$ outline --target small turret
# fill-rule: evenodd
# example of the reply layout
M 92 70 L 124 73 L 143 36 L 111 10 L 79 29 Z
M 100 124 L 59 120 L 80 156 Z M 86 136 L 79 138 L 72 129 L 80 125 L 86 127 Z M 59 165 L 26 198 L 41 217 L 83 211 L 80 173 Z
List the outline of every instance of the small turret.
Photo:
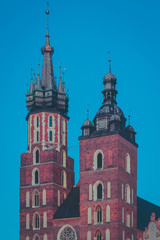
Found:
M 88 114 L 89 116 L 89 111 L 87 108 L 87 120 L 85 120 L 81 128 L 82 130 L 82 134 L 83 136 L 87 136 L 91 134 L 94 128 L 92 123 L 89 119 Z

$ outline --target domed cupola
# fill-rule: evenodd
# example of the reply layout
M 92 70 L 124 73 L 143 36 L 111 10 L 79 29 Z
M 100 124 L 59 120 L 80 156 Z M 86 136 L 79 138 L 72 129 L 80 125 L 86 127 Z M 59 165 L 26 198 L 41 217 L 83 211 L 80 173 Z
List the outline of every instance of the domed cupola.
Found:
M 89 112 L 87 109 L 87 120 L 85 120 L 81 128 L 82 130 L 82 135 L 84 136 L 86 136 L 91 135 L 89 134 L 93 131 L 94 127 L 92 123 L 88 118 L 88 112 Z

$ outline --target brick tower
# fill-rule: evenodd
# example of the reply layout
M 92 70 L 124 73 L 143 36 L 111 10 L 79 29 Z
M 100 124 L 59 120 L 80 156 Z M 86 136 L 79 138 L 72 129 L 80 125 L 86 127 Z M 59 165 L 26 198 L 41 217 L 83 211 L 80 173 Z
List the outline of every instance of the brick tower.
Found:
M 121 240 L 131 240 L 136 239 L 137 215 L 137 145 L 135 142 L 135 132 L 133 128 L 130 124 L 126 127 L 126 119 L 122 111 L 117 105 L 116 99 L 117 91 L 115 87 L 116 83 L 116 78 L 111 72 L 111 61 L 109 58 L 109 73 L 104 76 L 103 81 L 104 86 L 103 95 L 103 103 L 96 115 L 93 121 L 94 124 L 87 118 L 82 127 L 82 136 L 79 137 L 80 143 L 80 214 L 81 220 L 79 232 L 80 232 L 80 239 L 84 239 L 91 240 L 91 239 L 100 240 L 104 239 L 108 240 L 112 239 Z
M 45 45 L 41 50 L 44 56 L 43 58 L 42 77 L 38 72 L 38 77 L 36 83 L 33 83 L 32 75 L 31 78 L 30 87 L 26 94 L 28 114 L 26 118 L 28 125 L 28 148 L 26 152 L 21 155 L 20 182 L 20 240 L 41 240 L 53 239 L 53 216 L 55 212 L 66 197 L 72 188 L 74 183 L 74 162 L 68 155 L 68 102 L 68 97 L 66 94 L 64 82 L 62 81 L 60 72 L 59 87 L 56 86 L 52 61 L 53 48 L 50 46 L 48 28 L 48 16 L 49 12 L 47 9 L 47 27 Z

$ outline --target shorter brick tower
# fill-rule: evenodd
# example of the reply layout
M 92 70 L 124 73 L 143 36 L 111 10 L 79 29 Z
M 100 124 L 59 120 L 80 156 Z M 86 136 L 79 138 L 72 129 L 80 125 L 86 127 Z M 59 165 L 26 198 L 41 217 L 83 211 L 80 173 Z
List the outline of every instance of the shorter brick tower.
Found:
M 74 164 L 73 159 L 68 156 L 68 95 L 66 95 L 65 86 L 61 78 L 61 72 L 60 75 L 58 90 L 55 81 L 52 60 L 53 48 L 50 46 L 48 28 L 48 17 L 49 11 L 46 11 L 47 17 L 47 28 L 45 45 L 42 49 L 43 59 L 42 75 L 40 80 L 40 74 L 38 74 L 38 78 L 36 83 L 33 83 L 32 75 L 31 78 L 30 88 L 26 95 L 27 99 L 27 108 L 29 112 L 26 119 L 28 123 L 28 147 L 27 151 L 21 155 L 20 184 L 20 240 L 28 240 L 30 239 L 37 240 L 41 239 L 46 240 L 53 239 L 53 216 L 55 212 L 66 197 L 72 188 L 74 183 Z
M 136 239 L 137 215 L 137 161 L 137 145 L 135 142 L 135 131 L 130 125 L 125 127 L 126 119 L 122 111 L 117 105 L 116 99 L 117 91 L 115 87 L 116 83 L 116 78 L 111 72 L 111 60 L 109 60 L 109 73 L 104 76 L 103 81 L 104 86 L 103 95 L 103 104 L 98 111 L 93 121 L 93 123 L 87 118 L 82 127 L 82 136 L 79 137 L 80 143 L 80 223 L 80 239 L 84 239 L 91 240 L 91 239 L 100 240 L 104 239 L 108 240 L 112 239 L 121 240 L 131 240 Z

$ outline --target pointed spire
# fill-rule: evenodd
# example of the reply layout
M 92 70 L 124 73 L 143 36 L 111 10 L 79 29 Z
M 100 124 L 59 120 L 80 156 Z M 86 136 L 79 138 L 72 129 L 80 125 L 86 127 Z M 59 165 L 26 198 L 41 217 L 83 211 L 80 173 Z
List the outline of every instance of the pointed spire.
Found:
M 111 59 L 110 58 L 108 59 L 109 63 L 109 73 L 111 73 Z
M 59 81 L 58 92 L 63 92 L 62 82 L 61 75 L 61 64 L 59 68 L 60 68 L 60 74 Z
M 52 89 L 52 88 L 57 91 L 56 82 L 55 84 L 54 76 L 52 60 L 52 55 L 54 51 L 54 50 L 50 45 L 49 41 L 48 24 L 48 16 L 49 12 L 48 10 L 46 11 L 47 17 L 47 23 L 46 36 L 45 45 L 46 46 L 42 47 L 41 51 L 44 56 L 43 61 L 42 74 L 41 81 L 42 87 L 44 87 L 46 89 Z
M 28 82 L 27 85 L 26 95 L 28 95 Z
M 89 118 L 89 109 L 87 109 L 87 121 Z
M 65 87 L 64 76 L 64 70 L 63 73 L 63 83 L 62 81 L 63 88 L 63 92 L 66 93 Z M 65 68 L 64 69 L 65 71 Z
M 33 70 L 31 66 L 31 79 L 30 86 L 29 93 L 32 93 L 34 88 L 33 83 L 32 72 Z

